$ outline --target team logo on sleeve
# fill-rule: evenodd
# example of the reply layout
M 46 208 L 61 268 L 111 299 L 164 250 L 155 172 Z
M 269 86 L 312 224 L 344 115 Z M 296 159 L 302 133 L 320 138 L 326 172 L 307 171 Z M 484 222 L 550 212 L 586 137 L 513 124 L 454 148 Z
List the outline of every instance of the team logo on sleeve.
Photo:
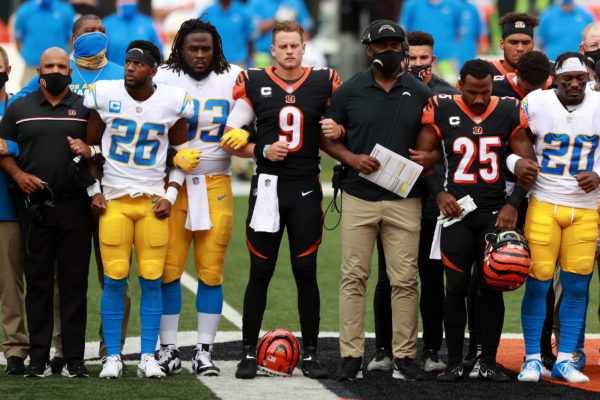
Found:
M 109 102 L 109 112 L 114 113 L 120 113 L 121 109 L 121 101 L 111 100 Z

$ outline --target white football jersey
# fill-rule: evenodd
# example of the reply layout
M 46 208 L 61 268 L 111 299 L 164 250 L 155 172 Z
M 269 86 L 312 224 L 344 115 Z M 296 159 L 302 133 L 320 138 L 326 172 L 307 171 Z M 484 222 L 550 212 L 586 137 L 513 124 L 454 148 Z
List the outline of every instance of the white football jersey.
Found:
M 190 118 L 193 114 L 193 105 L 188 94 L 183 89 L 161 84 L 157 85 L 155 91 L 150 98 L 141 102 L 134 100 L 126 91 L 123 80 L 114 80 L 110 81 L 98 81 L 84 97 L 84 106 L 97 111 L 106 126 L 101 142 L 102 153 L 106 161 L 103 168 L 103 191 L 107 199 L 120 197 L 125 194 L 132 195 L 146 194 L 163 196 L 167 151 L 169 143 L 168 130 L 181 118 Z
M 596 209 L 597 191 L 586 193 L 580 188 L 574 176 L 585 171 L 600 172 L 600 152 L 598 148 L 600 137 L 600 92 L 586 91 L 584 101 L 571 113 L 561 104 L 554 90 L 537 90 L 528 94 L 522 101 L 522 106 L 525 110 L 530 128 L 535 137 L 535 149 L 537 160 L 541 167 L 533 187 L 530 193 L 539 200 L 563 206 L 590 209 Z
M 242 69 L 235 65 L 230 65 L 230 70 L 222 74 L 217 74 L 213 71 L 204 79 L 199 82 L 183 72 L 178 73 L 163 66 L 158 71 L 154 79 L 155 82 L 183 88 L 190 94 L 194 108 L 194 116 L 188 120 L 189 128 L 189 147 L 202 151 L 201 161 L 192 174 L 215 175 L 230 174 L 231 156 L 219 146 L 226 125 L 227 119 L 235 101 L 232 96 L 236 79 Z

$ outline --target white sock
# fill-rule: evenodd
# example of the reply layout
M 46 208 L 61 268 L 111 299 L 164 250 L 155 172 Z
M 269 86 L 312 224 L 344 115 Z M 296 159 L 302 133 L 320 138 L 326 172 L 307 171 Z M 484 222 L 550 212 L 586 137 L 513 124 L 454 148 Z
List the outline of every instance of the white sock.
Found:
M 536 353 L 538 354 L 526 355 L 526 361 L 533 360 L 533 359 L 537 360 L 541 362 L 541 355 L 540 353 Z
M 176 314 L 172 315 L 161 315 L 160 329 L 159 333 L 161 345 L 169 345 L 171 344 L 177 346 L 177 341 L 178 323 L 180 314 Z
M 566 360 L 571 360 L 572 356 L 572 353 L 560 352 L 558 352 L 557 357 L 556 363 L 558 363 L 562 362 Z
M 198 337 L 197 344 L 213 344 L 217 331 L 220 320 L 221 314 L 214 314 L 198 313 Z

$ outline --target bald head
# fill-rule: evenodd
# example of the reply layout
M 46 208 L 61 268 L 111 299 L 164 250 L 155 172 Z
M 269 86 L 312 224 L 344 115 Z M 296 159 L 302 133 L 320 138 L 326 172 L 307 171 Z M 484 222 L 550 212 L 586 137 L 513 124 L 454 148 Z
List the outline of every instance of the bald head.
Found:
M 64 75 L 71 75 L 71 70 L 70 65 L 69 56 L 66 51 L 60 48 L 56 47 L 52 47 L 45 50 L 42 54 L 40 58 L 40 65 L 38 68 L 38 75 L 51 73 L 58 72 Z
M 597 50 L 600 46 L 600 21 L 596 21 L 587 25 L 583 30 L 581 36 L 580 52 L 591 51 Z

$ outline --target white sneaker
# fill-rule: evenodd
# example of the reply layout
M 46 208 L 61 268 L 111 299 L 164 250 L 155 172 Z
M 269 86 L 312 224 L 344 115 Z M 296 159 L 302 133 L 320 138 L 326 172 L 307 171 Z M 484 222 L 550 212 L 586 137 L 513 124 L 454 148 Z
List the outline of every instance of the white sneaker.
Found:
M 384 348 L 377 348 L 367 366 L 367 371 L 380 371 L 387 372 L 392 369 L 392 365 L 393 357 L 391 351 Z
M 220 369 L 213 364 L 211 354 L 212 356 L 213 347 L 212 345 L 204 344 L 197 344 L 193 352 L 192 361 L 192 367 L 196 374 L 200 376 L 220 376 Z
M 138 365 L 137 375 L 141 378 L 164 378 L 166 375 L 155 358 L 153 354 L 148 353 L 142 354 L 140 363 Z
M 99 378 L 105 378 L 109 379 L 121 377 L 122 373 L 122 364 L 120 355 L 110 355 L 102 359 L 103 368 L 99 375 Z
M 542 373 L 542 369 L 543 367 L 541 361 L 537 359 L 529 359 L 531 360 L 526 360 L 523 364 L 518 377 L 518 381 L 523 382 L 538 382 Z
M 586 383 L 590 381 L 588 377 L 575 368 L 575 367 L 570 360 L 566 360 L 559 363 L 555 363 L 552 372 L 552 378 L 564 380 L 568 382 L 575 383 Z
M 440 358 L 437 352 L 432 349 L 428 349 L 423 352 L 421 360 L 421 367 L 424 371 L 428 372 L 435 371 L 443 371 L 447 366 Z
M 159 349 L 158 354 L 158 362 L 163 371 L 168 375 L 171 374 L 179 374 L 182 368 L 179 351 L 175 345 L 164 345 Z

